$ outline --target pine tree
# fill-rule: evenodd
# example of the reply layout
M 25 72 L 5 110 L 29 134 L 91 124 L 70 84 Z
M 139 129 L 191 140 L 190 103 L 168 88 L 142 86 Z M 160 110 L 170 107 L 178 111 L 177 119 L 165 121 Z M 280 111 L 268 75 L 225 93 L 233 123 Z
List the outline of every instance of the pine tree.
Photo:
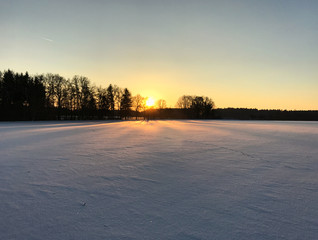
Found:
M 106 95 L 107 106 L 108 110 L 112 111 L 111 112 L 111 114 L 110 114 L 113 119 L 114 115 L 115 103 L 114 99 L 113 86 L 110 84 L 107 89 L 106 92 L 107 92 Z
M 126 120 L 129 115 L 130 113 L 130 109 L 132 106 L 132 99 L 131 94 L 127 88 L 125 88 L 124 91 L 121 102 L 121 112 L 122 118 L 123 116 Z

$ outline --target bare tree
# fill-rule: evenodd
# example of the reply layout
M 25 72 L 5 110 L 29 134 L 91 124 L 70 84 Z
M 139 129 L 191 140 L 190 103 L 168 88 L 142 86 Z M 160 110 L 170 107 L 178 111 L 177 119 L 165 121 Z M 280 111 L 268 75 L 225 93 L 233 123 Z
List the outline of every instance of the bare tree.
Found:
M 73 105 L 73 100 L 74 96 L 73 93 L 73 89 L 69 79 L 68 78 L 65 82 L 64 86 L 62 90 L 62 107 L 66 109 L 68 109 L 72 111 L 74 106 Z
M 134 110 L 136 115 L 136 119 L 137 119 L 140 112 L 145 109 L 145 98 L 143 97 L 139 94 L 137 94 L 137 95 L 133 97 L 133 99 L 132 106 Z
M 181 96 L 178 100 L 176 105 L 178 108 L 187 109 L 191 108 L 192 102 L 194 97 L 188 95 L 185 95 Z
M 57 101 L 57 106 L 59 110 L 62 108 L 63 98 L 63 93 L 66 85 L 66 81 L 65 78 L 64 78 L 59 75 L 54 75 L 55 83 L 55 93 Z
M 97 91 L 96 95 L 97 101 L 97 106 L 99 110 L 107 110 L 107 106 L 106 93 L 106 89 L 105 89 L 100 86 L 100 87 L 97 88 L 96 93 Z
M 66 85 L 66 82 L 65 78 L 57 74 L 47 74 L 44 80 L 45 85 L 46 89 L 47 107 L 57 107 L 57 115 L 58 119 L 60 119 L 61 111 L 63 103 L 64 89 Z
M 114 101 L 114 105 L 116 110 L 120 110 L 121 108 L 121 102 L 123 95 L 124 92 L 122 88 L 121 88 L 116 85 L 114 85 L 113 88 Z
M 55 78 L 53 74 L 49 73 L 44 78 L 44 83 L 46 91 L 46 107 L 51 108 L 49 107 L 54 107 L 55 103 Z
M 74 100 L 74 109 L 76 110 L 80 110 L 81 108 L 81 93 L 80 78 L 82 77 L 78 76 L 74 76 L 71 81 L 72 88 L 72 92 Z
M 139 112 L 142 106 L 145 99 L 144 97 L 143 97 L 139 94 L 137 94 L 137 95 L 133 97 L 133 107 L 136 112 Z
M 156 101 L 156 108 L 161 109 L 165 109 L 167 107 L 166 102 L 165 100 L 161 99 L 160 99 Z

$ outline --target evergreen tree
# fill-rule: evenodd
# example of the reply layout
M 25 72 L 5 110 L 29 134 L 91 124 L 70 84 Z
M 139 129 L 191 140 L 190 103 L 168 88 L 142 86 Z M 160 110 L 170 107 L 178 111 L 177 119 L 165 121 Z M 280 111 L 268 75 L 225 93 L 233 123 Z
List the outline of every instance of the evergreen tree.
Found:
M 126 120 L 127 118 L 130 114 L 130 109 L 132 106 L 132 99 L 131 94 L 127 88 L 125 88 L 124 91 L 121 102 L 121 116 L 125 118 Z
M 113 86 L 110 84 L 107 89 L 106 91 L 106 95 L 107 107 L 109 111 L 110 109 L 110 117 L 112 118 L 114 117 L 115 103 L 114 99 Z

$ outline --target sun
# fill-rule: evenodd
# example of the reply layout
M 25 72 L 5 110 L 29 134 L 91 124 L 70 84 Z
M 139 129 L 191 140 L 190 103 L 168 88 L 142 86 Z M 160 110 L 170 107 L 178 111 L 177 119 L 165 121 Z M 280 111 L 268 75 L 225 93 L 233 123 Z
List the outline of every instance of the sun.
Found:
M 155 103 L 155 100 L 151 97 L 149 97 L 146 101 L 146 106 L 149 107 L 153 107 Z

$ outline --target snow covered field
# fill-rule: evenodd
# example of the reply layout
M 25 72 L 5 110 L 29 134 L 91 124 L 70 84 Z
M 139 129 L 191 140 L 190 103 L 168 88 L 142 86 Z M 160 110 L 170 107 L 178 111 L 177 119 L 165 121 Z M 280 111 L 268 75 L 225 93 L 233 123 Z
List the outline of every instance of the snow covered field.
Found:
M 75 239 L 227 239 L 318 239 L 318 122 L 312 122 L 171 121 L 128 122 L 32 122 L 0 123 L 0 239 Z

